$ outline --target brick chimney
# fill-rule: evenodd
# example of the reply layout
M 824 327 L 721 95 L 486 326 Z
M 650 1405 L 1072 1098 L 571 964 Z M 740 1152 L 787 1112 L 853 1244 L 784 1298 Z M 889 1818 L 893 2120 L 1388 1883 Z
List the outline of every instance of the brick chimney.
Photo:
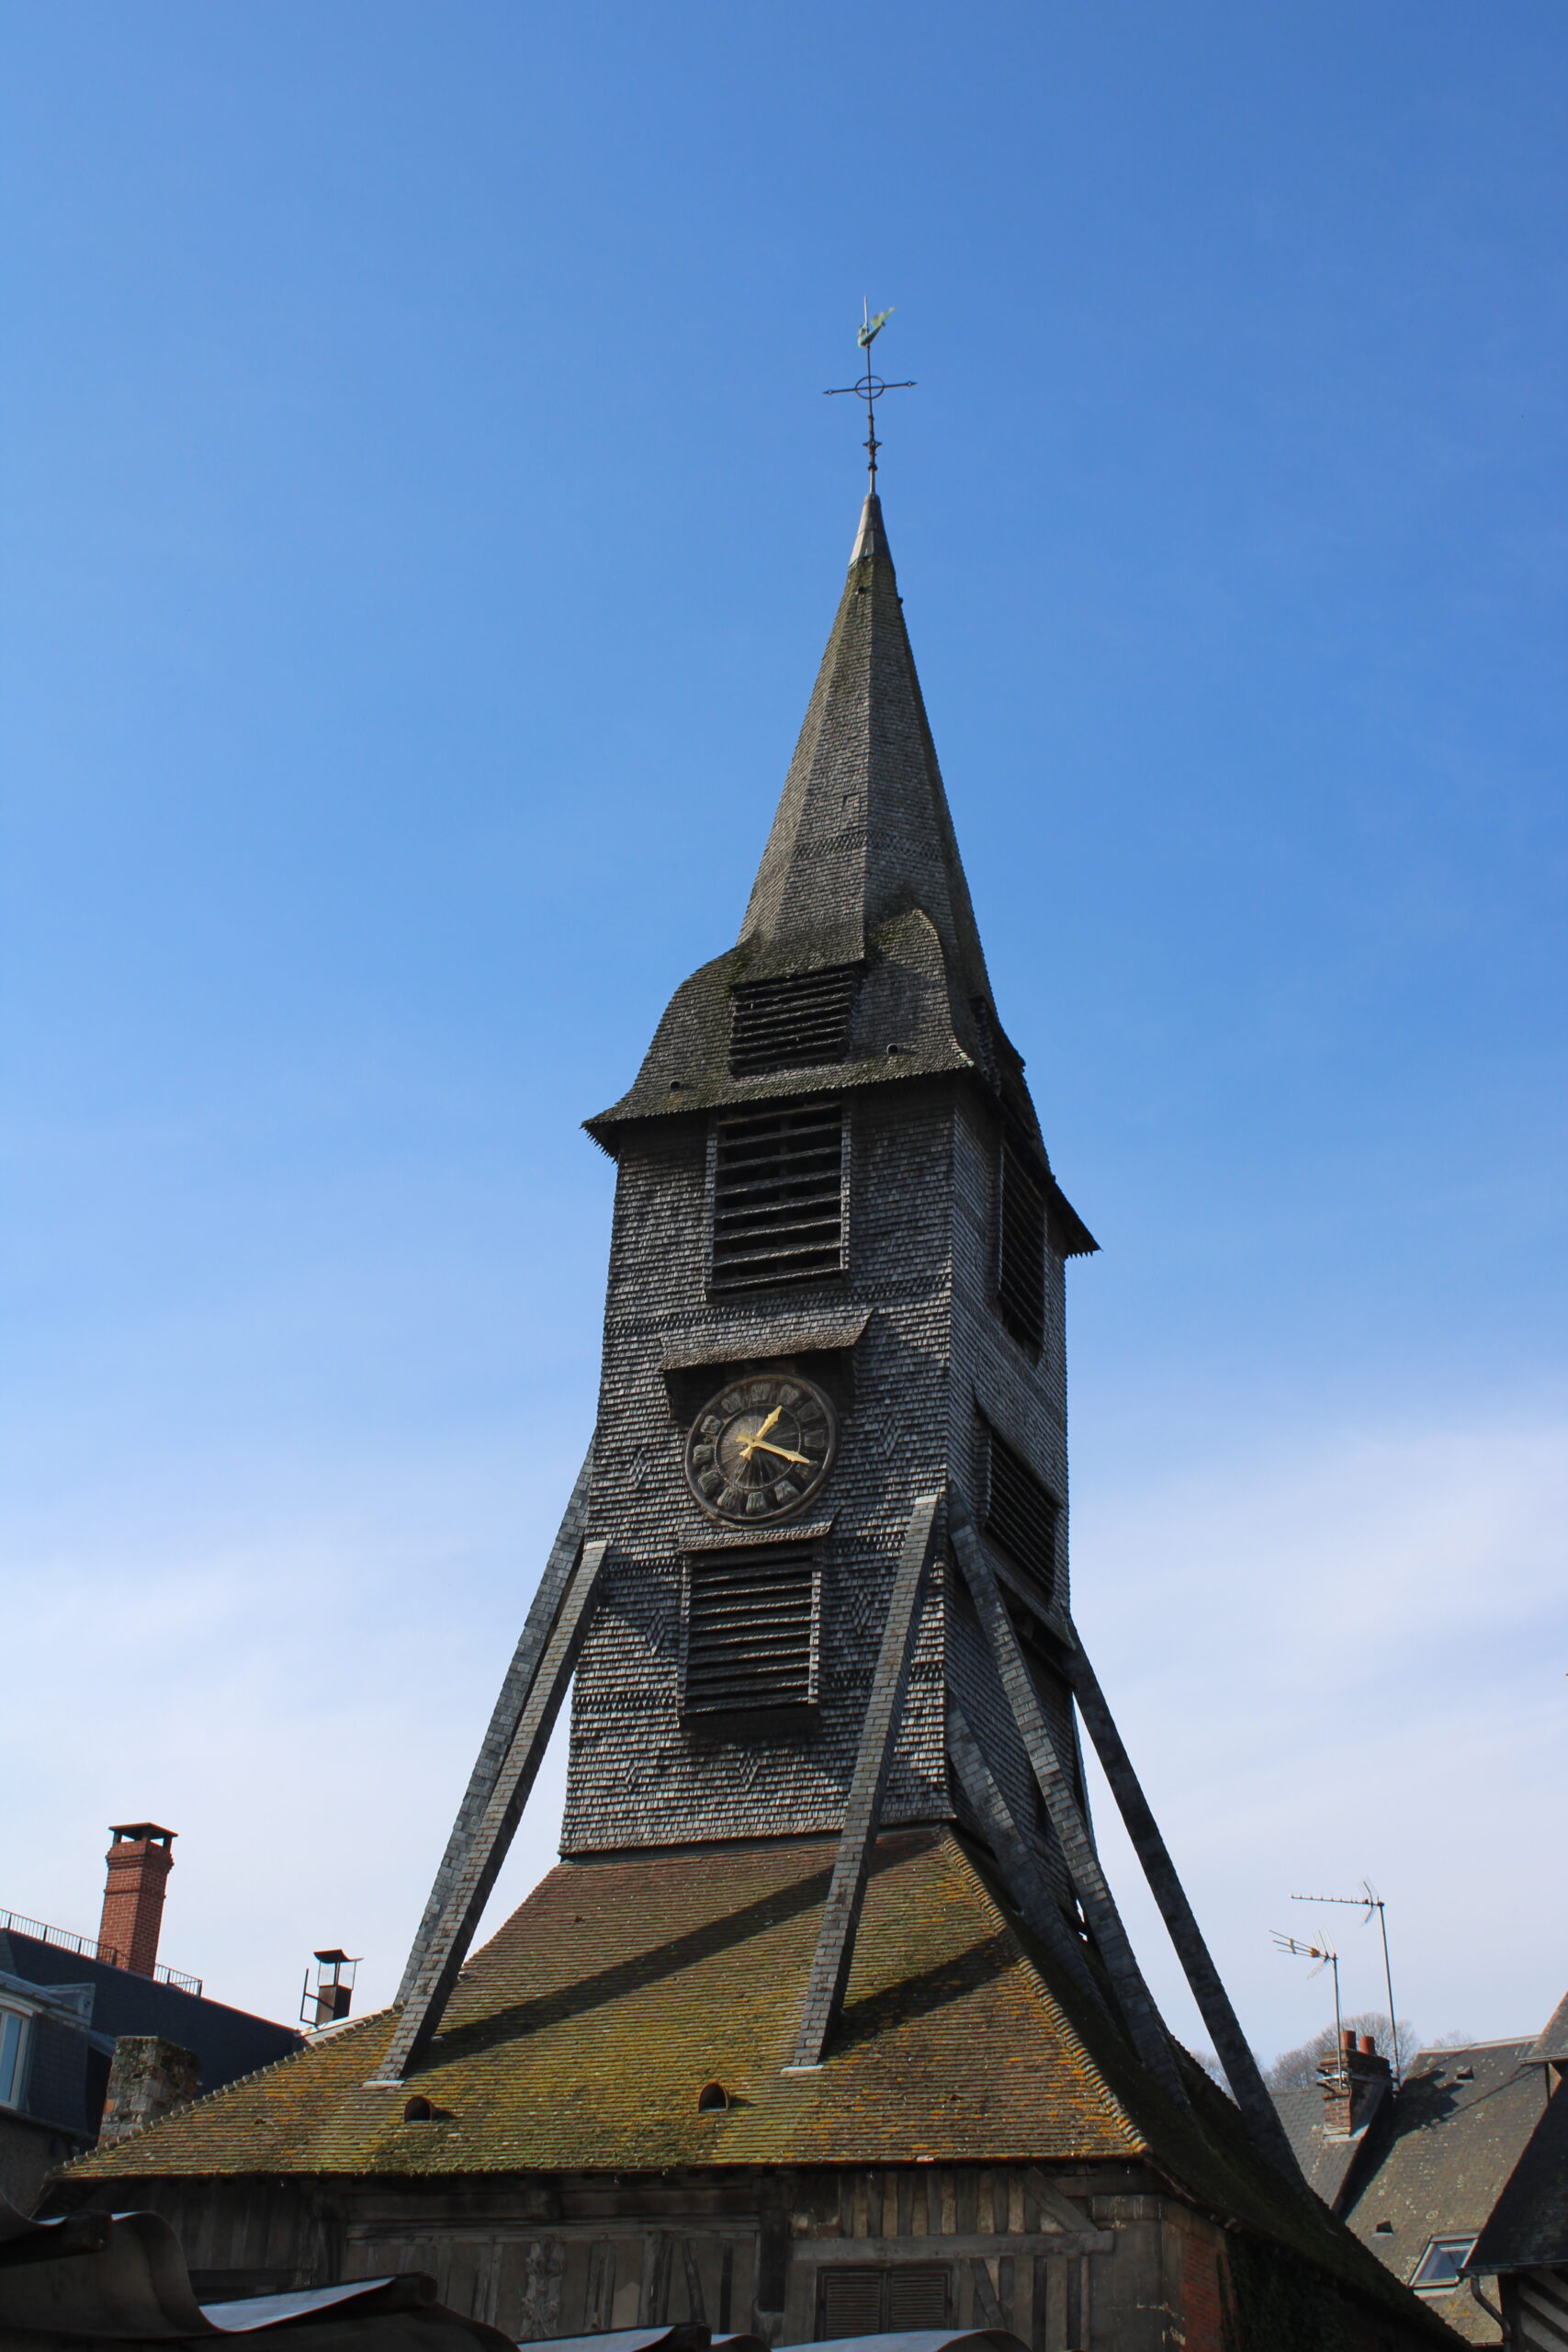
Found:
M 99 1932 L 100 1946 L 122 1967 L 149 1977 L 154 1973 L 167 1877 L 173 1863 L 171 1846 L 175 1833 L 150 1822 L 111 1826 L 112 1843 L 107 1857 L 107 1873 Z
M 1325 2105 L 1325 2130 L 1332 2136 L 1347 2137 L 1361 2130 L 1391 2082 L 1390 2062 L 1377 2054 L 1373 2036 L 1362 2036 L 1359 2043 L 1354 2030 L 1342 2030 L 1342 2046 L 1337 2058 L 1326 2056 L 1318 2064 Z

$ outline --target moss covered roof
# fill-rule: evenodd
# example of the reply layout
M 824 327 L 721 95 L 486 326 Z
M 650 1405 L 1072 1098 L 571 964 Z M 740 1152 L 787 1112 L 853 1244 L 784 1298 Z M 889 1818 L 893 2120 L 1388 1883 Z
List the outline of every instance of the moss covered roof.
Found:
M 74 2174 L 430 2173 L 757 2163 L 1136 2156 L 1146 2142 L 953 1836 L 923 1832 L 883 1838 L 869 1890 L 842 2029 L 819 2073 L 786 2075 L 833 1859 L 834 1840 L 812 1838 L 561 1862 L 465 1969 L 442 2031 L 410 2087 L 425 2095 L 451 2120 L 405 2125 L 399 2093 L 366 2087 L 390 2032 L 391 2012 L 379 2013 L 78 2165 Z M 698 2114 L 698 2093 L 715 2080 L 731 2095 L 727 2111 Z
M 1186 2068 L 1191 2106 L 1169 2099 L 1100 2013 L 1064 1983 L 999 1897 L 984 1863 L 951 1829 L 891 1832 L 878 1840 L 842 2023 L 819 2070 L 787 2074 L 837 1841 L 791 1838 L 561 1862 L 467 1966 L 431 2054 L 403 2089 L 367 2088 L 391 2032 L 392 2012 L 372 2015 L 69 2167 L 72 2186 L 113 2180 L 118 2196 L 134 2197 L 138 2179 L 258 2175 L 431 2178 L 502 2172 L 650 2171 L 719 2165 L 1145 2162 L 1197 2203 L 1290 2246 L 1438 2338 L 1442 2330 L 1324 2208 L 1278 2179 L 1252 2153 L 1237 2112 L 1195 2065 Z M 433 2104 L 435 2120 L 404 2122 L 405 2096 L 417 2091 Z M 703 2113 L 698 2094 L 716 2081 L 729 2107 Z

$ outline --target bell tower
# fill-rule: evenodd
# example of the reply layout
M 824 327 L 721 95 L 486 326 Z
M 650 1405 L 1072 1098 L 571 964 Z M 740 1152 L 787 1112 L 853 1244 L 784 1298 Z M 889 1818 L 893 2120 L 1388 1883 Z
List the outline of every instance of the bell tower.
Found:
M 609 1544 L 595 1617 L 576 1673 L 566 1852 L 840 1830 L 901 1549 L 919 1495 L 964 1495 L 1038 1649 L 1042 1697 L 1071 1757 L 1066 1684 L 1049 1659 L 1051 1617 L 1067 1599 L 1063 1261 L 1095 1245 L 1055 1183 L 1018 1057 L 998 1021 L 917 676 L 878 499 L 867 498 L 835 621 L 737 943 L 678 989 L 630 1092 L 589 1125 L 619 1166 L 589 1530 Z M 881 1815 L 886 1823 L 950 1819 L 958 1802 L 947 1759 L 948 1692 L 959 1693 L 1022 1822 L 1034 1822 L 1026 1766 L 945 1561 L 925 1578 Z
M 1313 2341 L 1416 2346 L 1438 2324 L 1306 2189 L 1074 1624 L 1068 1571 L 1064 1286 L 1066 1262 L 1096 1246 L 1055 1181 L 1023 1074 L 996 1010 L 916 674 L 878 500 L 866 499 L 832 629 L 736 944 L 677 989 L 629 1091 L 587 1124 L 617 1169 L 597 1424 L 464 1793 L 391 2010 L 326 2023 L 299 2054 L 82 2163 L 94 2187 L 150 2177 L 210 2261 L 230 2262 L 249 2199 L 265 2192 L 255 2237 L 306 2273 L 329 2259 L 377 2278 L 415 2265 L 512 2342 L 681 2326 L 784 2346 L 964 2326 L 1039 2352 L 1262 2352 L 1288 2310 Z M 1155 2007 L 1100 1861 L 1084 1789 L 1082 1736 L 1092 1742 L 1234 2097 L 1175 2044 Z M 568 1696 L 572 1727 L 561 1859 L 471 1958 L 483 1910 Z
M 1089 1728 L 1254 2142 L 1274 2164 L 1294 2170 L 1280 2125 L 1072 1623 L 1068 1570 L 1065 1265 L 1097 1247 L 1054 1174 L 1018 1054 L 998 1019 L 917 674 L 878 496 L 865 498 L 840 604 L 736 944 L 675 991 L 631 1090 L 586 1125 L 617 1164 L 598 1423 L 416 1933 L 378 2085 L 403 2082 L 431 2048 L 569 1686 L 572 1728 L 562 1852 L 568 1864 L 833 1838 L 837 1850 L 786 2075 L 819 2069 L 840 2020 L 878 1836 L 918 1830 L 972 1840 L 1051 1962 L 1179 2106 L 1189 2095 L 1098 1860 L 1084 1783 L 1079 1722 Z

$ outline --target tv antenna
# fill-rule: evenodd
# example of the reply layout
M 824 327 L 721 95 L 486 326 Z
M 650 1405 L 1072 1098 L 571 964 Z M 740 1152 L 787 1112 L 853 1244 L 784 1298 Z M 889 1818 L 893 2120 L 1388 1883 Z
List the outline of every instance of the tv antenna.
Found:
M 1290 1956 L 1310 1958 L 1318 1964 L 1309 1973 L 1314 1977 L 1325 1966 L 1332 1968 L 1335 1995 L 1336 2029 L 1335 2064 L 1337 2077 L 1342 2084 L 1347 2078 L 1341 2011 L 1338 1958 L 1335 1948 L 1325 1940 L 1320 1945 L 1308 1943 L 1278 1931 L 1271 1931 L 1276 1949 Z
M 1363 1881 L 1363 1894 L 1349 1898 L 1293 1894 L 1289 1899 L 1297 1902 L 1321 1904 L 1363 1909 L 1363 1925 L 1369 1924 L 1375 1912 L 1381 1931 L 1389 2015 L 1390 2057 L 1393 2088 L 1397 2091 L 1401 2085 L 1401 2063 L 1390 1965 L 1385 1905 L 1368 1879 Z

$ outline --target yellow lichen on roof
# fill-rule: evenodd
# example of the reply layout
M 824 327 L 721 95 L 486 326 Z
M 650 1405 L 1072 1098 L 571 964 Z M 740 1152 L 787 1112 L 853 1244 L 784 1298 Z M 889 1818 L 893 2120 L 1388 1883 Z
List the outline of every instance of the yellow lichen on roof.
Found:
M 682 2165 L 1128 2158 L 1145 2143 L 1014 1927 L 951 1833 L 924 1831 L 885 1836 L 875 1853 L 842 2025 L 819 2072 L 786 2075 L 835 1852 L 832 1839 L 784 1840 L 561 1863 L 467 1967 L 431 2055 L 409 2084 L 443 2112 L 435 2121 L 403 2122 L 404 2091 L 366 2088 L 390 2033 L 390 2012 L 369 2018 L 73 2166 L 71 2177 L 271 2173 L 421 2175 L 503 2170 L 650 2169 Z M 717 2081 L 732 2103 L 716 2113 L 698 2112 L 698 2093 Z

